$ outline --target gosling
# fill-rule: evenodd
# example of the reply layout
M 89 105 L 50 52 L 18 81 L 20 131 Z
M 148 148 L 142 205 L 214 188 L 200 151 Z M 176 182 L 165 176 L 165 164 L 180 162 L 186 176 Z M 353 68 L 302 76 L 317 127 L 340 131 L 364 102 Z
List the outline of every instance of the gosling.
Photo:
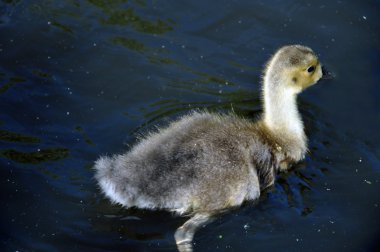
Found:
M 243 202 L 257 200 L 264 189 L 273 185 L 277 172 L 286 170 L 293 164 L 303 159 L 307 150 L 307 140 L 304 130 L 304 126 L 296 104 L 297 94 L 316 83 L 322 76 L 322 68 L 315 53 L 309 47 L 298 45 L 288 45 L 279 49 L 267 63 L 263 78 L 263 115 L 255 123 L 232 114 L 214 114 L 206 112 L 193 112 L 172 123 L 168 127 L 149 134 L 125 154 L 99 158 L 95 164 L 96 173 L 95 177 L 103 193 L 114 203 L 118 203 L 127 208 L 132 207 L 151 209 L 164 209 L 192 217 L 174 232 L 177 248 L 181 251 L 192 251 L 192 241 L 196 230 L 207 223 L 217 214 L 229 208 L 240 206 Z

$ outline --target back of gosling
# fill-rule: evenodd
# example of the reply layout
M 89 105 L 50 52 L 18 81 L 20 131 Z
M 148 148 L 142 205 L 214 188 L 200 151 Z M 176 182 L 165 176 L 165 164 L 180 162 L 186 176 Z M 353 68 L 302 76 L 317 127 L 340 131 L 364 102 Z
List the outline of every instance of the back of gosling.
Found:
M 260 120 L 253 122 L 231 114 L 226 115 L 203 112 L 193 112 L 172 123 L 167 127 L 149 134 L 126 153 L 98 159 L 95 164 L 95 177 L 102 191 L 112 202 L 120 204 L 125 207 L 134 207 L 150 209 L 164 209 L 181 214 L 187 214 L 194 216 L 176 231 L 175 238 L 180 251 L 191 251 L 191 241 L 196 230 L 210 220 L 215 214 L 228 208 L 240 206 L 244 201 L 258 199 L 262 190 L 273 184 L 276 173 L 280 170 L 287 170 L 290 165 L 304 158 L 307 148 L 307 141 L 296 101 L 297 94 L 318 81 L 322 75 L 321 66 L 316 55 L 310 48 L 299 45 L 291 45 L 280 48 L 267 64 L 263 80 L 264 111 Z

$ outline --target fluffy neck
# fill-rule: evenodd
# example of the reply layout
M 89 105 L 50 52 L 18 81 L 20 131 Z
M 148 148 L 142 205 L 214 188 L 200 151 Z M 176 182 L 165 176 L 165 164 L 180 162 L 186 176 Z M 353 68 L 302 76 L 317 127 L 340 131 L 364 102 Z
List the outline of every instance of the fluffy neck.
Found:
M 291 135 L 299 136 L 303 134 L 303 123 L 299 114 L 296 102 L 297 95 L 293 93 L 285 90 L 267 90 L 267 88 L 264 88 L 264 120 L 267 127 L 273 131 L 280 131 L 288 133 Z
M 297 159 L 301 158 L 306 150 L 306 138 L 304 132 L 304 128 L 302 120 L 298 110 L 296 100 L 297 96 L 297 92 L 285 87 L 284 83 L 279 83 L 282 78 L 275 75 L 267 75 L 264 79 L 263 93 L 264 103 L 264 111 L 263 120 L 265 125 L 282 146 L 290 153 L 294 153 L 294 158 Z

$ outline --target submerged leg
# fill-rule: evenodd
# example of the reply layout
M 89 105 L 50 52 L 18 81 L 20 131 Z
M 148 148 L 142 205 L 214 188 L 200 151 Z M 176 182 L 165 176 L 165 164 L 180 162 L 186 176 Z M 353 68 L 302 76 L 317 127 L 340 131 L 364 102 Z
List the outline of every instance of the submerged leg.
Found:
M 192 250 L 192 241 L 195 233 L 201 226 L 206 224 L 212 220 L 212 216 L 210 214 L 204 213 L 199 213 L 197 214 L 196 214 L 182 225 L 182 226 L 177 229 L 174 236 L 176 241 L 177 247 L 180 252 L 191 252 Z

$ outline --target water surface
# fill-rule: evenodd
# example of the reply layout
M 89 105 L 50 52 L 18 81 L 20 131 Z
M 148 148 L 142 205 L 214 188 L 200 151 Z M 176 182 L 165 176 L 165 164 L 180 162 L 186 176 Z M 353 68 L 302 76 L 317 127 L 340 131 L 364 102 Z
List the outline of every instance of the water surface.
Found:
M 300 96 L 299 104 L 310 141 L 310 155 L 290 173 L 280 175 L 274 188 L 262 196 L 258 205 L 249 204 L 225 214 L 198 232 L 195 238 L 195 251 L 374 251 L 379 248 L 380 226 L 380 133 L 380 84 L 379 1 L 373 1 L 269 1 L 176 1 L 112 0 L 65 1 L 45 0 L 30 1 L 4 0 L 0 2 L 0 168 L 2 208 L 0 218 L 2 251 L 176 251 L 173 233 L 186 219 L 166 213 L 123 208 L 111 204 L 100 193 L 93 178 L 92 164 L 100 155 L 125 152 L 135 141 L 135 136 L 150 130 L 157 125 L 164 125 L 193 109 L 205 109 L 224 112 L 233 110 L 237 114 L 253 119 L 261 113 L 260 96 L 260 80 L 263 66 L 273 52 L 282 45 L 298 43 L 310 46 L 319 54 L 321 60 L 335 75 L 334 80 L 324 80 Z

